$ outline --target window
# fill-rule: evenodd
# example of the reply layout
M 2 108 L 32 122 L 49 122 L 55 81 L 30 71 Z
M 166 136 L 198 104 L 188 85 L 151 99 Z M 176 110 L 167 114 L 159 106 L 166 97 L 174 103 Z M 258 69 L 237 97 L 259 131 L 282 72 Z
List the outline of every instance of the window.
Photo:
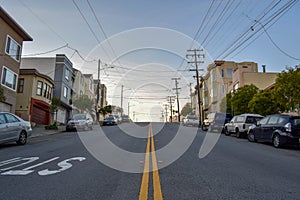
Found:
M 232 78 L 232 69 L 227 69 L 226 74 L 227 74 L 227 78 Z
M 5 52 L 14 59 L 18 61 L 20 60 L 21 48 L 19 44 L 9 36 L 7 36 L 6 47 Z
M 222 85 L 222 93 L 225 94 L 225 87 L 226 86 Z
M 39 81 L 37 83 L 37 93 L 36 94 L 41 96 L 42 94 L 43 82 Z
M 5 116 L 7 120 L 8 123 L 12 123 L 19 122 L 19 119 L 18 119 L 14 116 L 10 114 L 5 114 Z
M 43 97 L 47 98 L 47 94 L 48 86 L 45 82 L 44 84 L 43 91 Z
M 274 116 L 272 118 L 271 116 L 268 122 L 268 124 L 274 125 L 277 124 L 278 117 Z
M 0 114 L 0 124 L 5 124 L 6 122 L 4 115 L 5 114 Z
M 13 72 L 4 66 L 3 65 L 2 73 L 2 77 L 1 84 L 15 91 L 16 89 L 17 74 Z
M 244 119 L 246 119 L 242 116 L 238 116 L 236 120 L 236 122 L 241 122 L 239 123 L 244 122 Z
M 221 73 L 222 78 L 224 78 L 225 74 L 224 76 L 224 68 L 223 70 L 222 68 Z
M 237 90 L 239 87 L 239 83 L 236 83 L 234 86 L 234 90 Z
M 23 93 L 24 89 L 24 78 L 20 78 L 18 82 L 18 87 L 17 92 L 19 93 Z
M 216 81 L 217 79 L 216 71 L 214 69 L 213 74 L 213 81 Z
M 66 99 L 68 96 L 68 88 L 66 87 L 64 87 L 63 95 Z
M 65 71 L 65 79 L 68 80 L 69 80 L 70 72 L 67 68 Z
M 266 117 L 262 119 L 259 121 L 259 124 L 264 125 L 266 124 L 269 118 L 270 117 Z
M 217 97 L 218 95 L 217 86 L 215 84 L 213 87 L 213 97 Z

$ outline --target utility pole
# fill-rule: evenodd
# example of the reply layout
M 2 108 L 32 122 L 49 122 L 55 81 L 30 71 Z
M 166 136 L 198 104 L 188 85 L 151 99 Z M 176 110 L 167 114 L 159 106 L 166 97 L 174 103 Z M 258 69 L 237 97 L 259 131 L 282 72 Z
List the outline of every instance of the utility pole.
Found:
M 121 88 L 121 118 L 123 115 L 123 91 L 124 85 L 122 85 Z
M 166 122 L 168 122 L 168 104 L 163 105 L 165 106 L 165 114 Z
M 187 54 L 186 57 L 187 58 L 193 57 L 193 61 L 189 61 L 188 63 L 194 64 L 196 68 L 197 69 L 192 69 L 189 71 L 196 71 L 197 87 L 198 100 L 199 116 L 199 126 L 202 125 L 202 110 L 201 103 L 200 92 L 199 75 L 198 64 L 205 63 L 202 61 L 197 60 L 197 58 L 201 58 L 202 56 L 204 59 L 204 54 L 199 53 L 203 51 L 203 50 L 198 49 L 195 49 L 191 50 L 187 50 L 188 52 L 192 52 L 191 54 Z
M 100 91 L 99 93 L 100 87 L 100 70 L 101 62 L 99 58 L 98 63 L 98 77 L 97 81 L 98 79 L 97 86 L 97 96 L 95 108 L 96 113 L 97 121 L 99 121 L 99 113 L 98 108 L 100 96 Z
M 178 90 L 182 88 L 178 88 L 178 80 L 180 80 L 180 78 L 173 78 L 170 80 L 174 80 L 175 82 L 175 88 L 172 89 L 175 90 L 176 90 L 177 104 L 178 119 L 178 122 L 180 122 L 180 111 L 179 108 L 180 110 L 179 105 L 179 95 Z
M 173 115 L 172 112 L 173 114 L 173 109 L 172 104 L 174 99 L 172 99 L 176 97 L 174 96 L 170 96 L 166 97 L 168 98 L 168 103 L 170 104 L 171 118 L 170 122 L 172 122 Z
M 190 97 L 191 103 L 190 101 L 191 105 L 191 109 L 193 112 L 192 99 L 192 83 L 189 84 L 190 90 Z

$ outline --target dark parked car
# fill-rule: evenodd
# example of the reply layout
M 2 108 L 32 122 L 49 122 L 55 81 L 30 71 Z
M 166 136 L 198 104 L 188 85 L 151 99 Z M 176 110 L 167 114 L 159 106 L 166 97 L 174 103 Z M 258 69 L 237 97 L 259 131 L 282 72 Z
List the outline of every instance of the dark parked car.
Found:
M 208 130 L 214 132 L 220 132 L 224 133 L 224 125 L 229 122 L 232 118 L 232 115 L 228 113 L 215 112 L 213 113 L 209 113 L 207 117 L 204 121 L 202 125 L 202 130 L 206 131 Z
M 102 124 L 103 126 L 108 125 L 114 125 L 118 124 L 118 119 L 114 116 L 110 116 L 106 118 L 105 118 Z
M 31 136 L 32 130 L 30 122 L 24 120 L 15 115 L 10 113 L 6 113 L 2 112 L 1 114 L 0 112 L 0 143 L 13 142 L 17 142 L 17 144 L 22 145 L 26 144 L 28 138 Z
M 87 130 L 88 129 L 92 130 L 93 128 L 93 120 L 90 114 L 86 113 L 82 114 L 77 114 L 73 115 L 73 117 L 68 120 L 66 127 L 66 131 L 81 129 Z
M 280 114 L 276 114 L 267 116 L 262 119 L 255 125 L 249 128 L 248 135 L 248 140 L 252 142 L 260 141 L 263 142 L 268 142 L 273 143 L 273 147 L 278 147 L 289 144 L 294 145 L 299 145 L 300 133 L 300 116 L 292 116 Z

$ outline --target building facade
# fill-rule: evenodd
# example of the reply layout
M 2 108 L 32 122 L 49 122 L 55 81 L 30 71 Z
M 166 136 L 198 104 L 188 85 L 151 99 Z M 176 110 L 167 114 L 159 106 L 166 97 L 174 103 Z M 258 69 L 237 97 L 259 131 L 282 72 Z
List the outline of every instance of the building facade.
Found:
M 0 42 L 1 40 L 0 47 L 0 74 L 1 86 L 3 90 L 5 98 L 5 102 L 0 102 L 0 111 L 3 111 L 15 113 L 16 106 L 17 84 L 19 73 L 21 56 L 23 41 L 32 41 L 32 39 L 16 22 L 13 18 L 9 16 L 9 14 L 0 7 Z
M 51 116 L 50 110 L 52 95 L 53 97 L 54 80 L 47 76 L 43 74 L 39 73 L 39 71 L 35 69 L 20 69 L 17 91 L 16 114 L 22 118 L 31 122 L 38 124 L 46 125 L 50 124 Z
M 22 58 L 21 63 L 21 69 L 36 68 L 41 73 L 46 75 L 53 79 L 55 83 L 55 87 L 53 91 L 53 97 L 60 99 L 61 103 L 57 113 L 57 121 L 61 123 L 66 123 L 72 114 L 72 108 L 73 86 L 75 78 L 72 62 L 64 55 L 62 54 L 57 54 L 56 57 L 44 58 Z
M 258 70 L 257 63 L 251 62 L 244 62 L 238 63 L 231 61 L 218 61 L 218 60 L 213 63 L 207 66 L 207 73 L 200 78 L 200 90 L 202 113 L 202 121 L 206 117 L 208 113 L 213 112 L 221 112 L 221 105 L 222 101 L 228 92 L 232 90 L 233 83 L 235 79 L 234 76 L 239 77 L 246 72 L 253 73 L 257 74 Z M 198 107 L 196 113 L 200 113 Z

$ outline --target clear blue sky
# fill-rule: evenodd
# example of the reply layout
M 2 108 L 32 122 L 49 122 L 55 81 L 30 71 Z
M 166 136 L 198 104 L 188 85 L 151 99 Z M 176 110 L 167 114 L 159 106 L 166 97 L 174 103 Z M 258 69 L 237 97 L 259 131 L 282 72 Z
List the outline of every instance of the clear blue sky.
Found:
M 119 0 L 104 1 L 100 0 L 89 0 L 107 36 L 110 37 L 135 28 L 152 27 L 159 27 L 173 30 L 193 38 L 204 19 L 212 2 L 212 7 L 200 31 L 202 33 L 196 39 L 205 49 L 210 56 L 212 60 L 219 59 L 231 60 L 239 62 L 246 61 L 257 62 L 261 72 L 261 65 L 267 65 L 267 71 L 274 72 L 279 72 L 284 69 L 286 65 L 291 66 L 299 65 L 300 61 L 289 57 L 280 52 L 271 42 L 263 30 L 252 37 L 256 37 L 261 33 L 260 37 L 254 41 L 250 39 L 243 45 L 229 55 L 223 54 L 230 45 L 243 33 L 248 31 L 249 36 L 265 25 L 270 36 L 278 47 L 290 55 L 299 59 L 300 35 L 299 21 L 300 17 L 300 6 L 299 1 L 277 21 L 273 20 L 274 24 L 270 27 L 265 24 L 278 9 L 290 1 L 284 0 L 277 4 L 278 0 L 214 0 L 192 0 L 188 1 L 170 0 L 161 1 L 157 0 L 150 1 L 132 0 L 125 1 Z M 72 0 L 0 0 L 0 4 L 33 38 L 34 42 L 25 42 L 23 50 L 23 55 L 45 52 L 62 46 L 67 43 L 81 53 L 85 58 L 96 47 L 99 41 L 103 42 L 106 38 L 101 31 L 86 0 L 74 0 L 95 33 L 97 40 L 88 27 Z M 130 65 L 147 63 L 151 62 L 151 56 L 160 58 L 154 62 L 162 61 L 163 53 L 152 54 L 148 51 L 142 57 L 138 52 L 135 56 L 131 53 L 127 58 L 122 60 L 122 64 L 126 63 Z M 52 56 L 58 53 L 65 53 L 73 62 L 75 67 L 81 66 L 83 61 L 77 55 L 73 55 L 74 51 L 66 48 L 42 56 Z M 114 81 L 118 84 L 115 78 L 127 72 L 121 69 L 113 71 L 108 69 L 104 75 L 103 79 L 108 85 Z M 156 73 L 155 77 L 169 80 L 163 84 L 171 90 L 175 83 L 161 73 Z M 172 66 L 175 70 L 180 67 L 181 61 L 166 55 L 164 59 L 172 59 Z M 185 89 L 181 91 L 183 98 L 188 96 L 189 90 L 185 82 L 181 81 L 180 86 Z M 186 82 L 194 82 L 191 73 L 185 73 Z M 135 84 L 124 83 L 127 88 L 133 88 Z M 138 79 L 143 76 L 135 74 L 132 78 Z M 249 31 L 252 24 L 254 31 Z M 253 21 L 259 19 L 259 24 Z M 179 69 L 185 69 L 186 64 Z M 163 93 L 157 93 L 158 98 Z M 182 46 L 184 52 L 186 47 Z

